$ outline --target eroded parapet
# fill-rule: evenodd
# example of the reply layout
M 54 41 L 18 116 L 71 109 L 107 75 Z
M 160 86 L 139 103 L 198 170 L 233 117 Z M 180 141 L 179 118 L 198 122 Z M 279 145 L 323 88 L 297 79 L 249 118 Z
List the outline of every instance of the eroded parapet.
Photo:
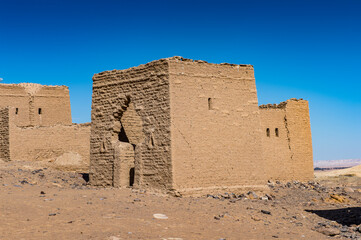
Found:
M 301 99 L 290 99 L 279 104 L 260 105 L 261 124 L 264 156 L 268 165 L 268 170 L 270 178 L 280 180 L 308 180 L 313 179 L 313 163 L 312 142 L 308 101 Z

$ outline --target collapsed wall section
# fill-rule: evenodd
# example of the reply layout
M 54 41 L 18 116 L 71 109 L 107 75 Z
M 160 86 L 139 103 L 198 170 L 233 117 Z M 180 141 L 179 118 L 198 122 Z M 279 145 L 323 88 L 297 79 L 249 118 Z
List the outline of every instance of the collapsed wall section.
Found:
M 90 145 L 90 124 L 75 124 L 68 126 L 62 125 L 27 127 L 18 127 L 11 123 L 10 132 L 10 144 L 11 160 L 32 161 L 42 161 L 51 162 L 60 167 L 69 168 L 74 168 L 87 170 L 89 165 Z
M 118 175 L 126 171 L 119 171 L 118 167 L 123 165 L 116 162 L 129 157 L 125 157 L 117 154 L 116 147 L 122 142 L 133 144 L 135 160 L 134 165 L 135 177 L 134 186 L 165 190 L 171 187 L 170 130 L 170 115 L 168 69 L 168 60 L 159 60 L 147 64 L 125 70 L 117 70 L 102 72 L 93 76 L 92 117 L 90 171 L 90 181 L 92 185 L 109 186 L 117 186 L 118 179 L 125 179 Z M 132 164 L 124 164 L 130 166 Z
M 9 128 L 9 109 L 7 108 L 0 108 L 0 160 L 6 161 L 10 161 L 10 155 Z
M 170 61 L 170 75 L 172 150 L 173 173 L 174 179 L 174 188 L 178 191 L 185 194 L 191 194 L 199 192 L 225 191 L 227 189 L 243 189 L 249 187 L 262 187 L 266 183 L 267 177 L 265 173 L 261 142 L 260 122 L 253 66 L 249 65 L 209 64 L 203 61 L 196 61 L 180 58 L 175 58 Z
M 304 100 L 291 99 L 277 105 L 276 104 L 260 105 L 263 151 L 266 163 L 268 175 L 270 179 L 287 181 L 292 180 L 309 180 L 313 179 L 313 167 L 312 144 L 309 113 L 308 102 Z

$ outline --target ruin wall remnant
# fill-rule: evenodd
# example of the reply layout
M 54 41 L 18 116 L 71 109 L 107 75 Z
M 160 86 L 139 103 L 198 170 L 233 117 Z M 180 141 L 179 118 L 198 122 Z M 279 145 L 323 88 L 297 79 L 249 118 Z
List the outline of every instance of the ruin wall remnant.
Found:
M 73 124 L 71 116 L 69 89 L 65 86 L 48 86 L 32 83 L 22 83 L 18 84 L 0 84 L 0 107 L 6 107 L 1 111 L 0 128 L 0 146 L 1 154 L 6 160 L 39 161 L 53 162 L 60 166 L 68 167 L 72 165 L 77 169 L 82 169 L 86 172 L 89 165 L 90 145 L 90 124 Z

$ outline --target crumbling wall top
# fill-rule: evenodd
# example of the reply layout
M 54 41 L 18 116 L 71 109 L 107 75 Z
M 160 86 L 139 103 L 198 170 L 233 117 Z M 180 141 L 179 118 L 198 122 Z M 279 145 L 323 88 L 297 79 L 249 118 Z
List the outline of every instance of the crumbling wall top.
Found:
M 55 85 L 43 85 L 35 83 L 26 83 L 12 84 L 8 84 L 2 83 L 1 82 L 0 87 L 20 87 L 24 89 L 26 93 L 32 96 L 36 94 L 37 92 L 43 88 L 49 88 L 60 89 L 64 89 L 68 90 L 68 87 L 63 85 L 59 86 Z
M 297 101 L 295 102 L 302 101 L 306 101 L 301 98 L 299 99 L 294 98 L 290 98 L 292 99 L 289 99 L 285 101 L 278 104 L 268 104 L 260 105 L 259 108 L 262 109 L 283 109 L 288 105 L 286 104 L 292 101 Z
M 252 68 L 253 70 L 253 65 L 247 64 L 240 64 L 222 63 L 218 64 L 214 63 L 208 63 L 207 61 L 190 59 L 179 56 L 172 56 L 174 57 L 164 58 L 152 61 L 148 63 L 122 70 L 115 70 L 117 69 L 105 71 L 95 74 L 94 73 L 93 80 L 94 82 L 102 79 L 103 75 L 116 74 L 126 74 L 131 72 L 137 69 L 140 69 L 149 67 L 153 65 L 161 64 L 165 62 L 171 62 L 169 61 L 176 62 L 190 63 L 199 64 L 203 64 L 216 65 L 228 67 L 238 68 L 242 67 L 243 68 Z

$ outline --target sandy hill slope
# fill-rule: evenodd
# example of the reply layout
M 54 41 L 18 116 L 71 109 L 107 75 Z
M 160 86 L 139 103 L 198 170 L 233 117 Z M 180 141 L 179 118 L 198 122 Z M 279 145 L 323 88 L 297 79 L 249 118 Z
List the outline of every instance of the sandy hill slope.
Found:
M 359 165 L 349 168 L 337 170 L 328 171 L 318 172 L 317 175 L 320 176 L 324 177 L 328 176 L 330 177 L 335 176 L 350 175 L 354 176 L 361 177 L 361 165 Z

